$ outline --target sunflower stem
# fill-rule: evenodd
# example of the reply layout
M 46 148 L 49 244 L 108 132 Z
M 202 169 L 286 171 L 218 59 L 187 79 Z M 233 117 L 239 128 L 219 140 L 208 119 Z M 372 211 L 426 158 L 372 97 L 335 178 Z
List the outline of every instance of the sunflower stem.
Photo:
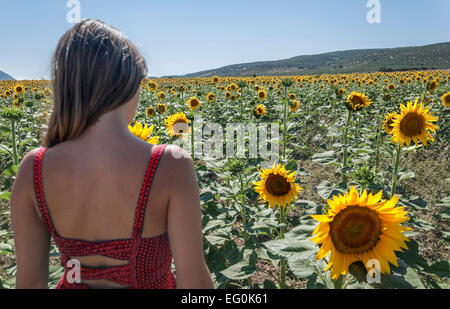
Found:
M 13 159 L 13 163 L 14 165 L 18 165 L 17 147 L 16 140 L 15 124 L 15 120 L 11 120 L 11 127 L 12 143 Z
M 286 148 L 287 130 L 287 106 L 288 104 L 286 100 L 287 99 L 283 100 L 284 104 L 284 108 L 283 123 L 283 162 L 287 161 L 286 160 Z
M 380 150 L 382 139 L 381 129 L 381 125 L 378 126 L 377 139 L 376 150 L 375 165 L 375 169 L 378 170 L 379 164 L 379 160 Z M 385 107 L 384 105 L 382 111 L 381 115 L 384 115 L 385 111 Z
M 246 224 L 247 226 L 246 217 L 245 199 L 244 190 L 244 186 L 241 173 L 239 173 L 240 186 L 241 196 L 241 212 L 243 223 L 243 230 L 244 244 L 244 248 L 247 244 L 247 235 Z
M 348 130 L 350 125 L 351 119 L 351 111 L 349 108 L 348 112 L 346 124 L 344 129 L 343 140 L 344 145 L 343 146 L 343 165 L 342 169 L 343 181 L 346 185 L 347 181 L 346 171 L 348 156 L 347 158 L 348 138 Z
M 280 289 L 285 289 L 286 287 L 286 270 L 287 262 L 285 258 L 280 259 Z M 286 221 L 286 213 L 287 209 L 283 206 L 279 206 L 280 214 L 280 223 L 285 225 Z M 281 226 L 280 231 L 280 239 L 284 239 L 284 236 L 286 228 Z
M 391 194 L 391 198 L 395 195 L 397 186 L 398 176 L 398 171 L 400 163 L 401 154 L 402 150 L 402 147 L 400 143 L 398 143 L 398 147 L 397 148 L 395 161 L 393 175 L 393 180 Z

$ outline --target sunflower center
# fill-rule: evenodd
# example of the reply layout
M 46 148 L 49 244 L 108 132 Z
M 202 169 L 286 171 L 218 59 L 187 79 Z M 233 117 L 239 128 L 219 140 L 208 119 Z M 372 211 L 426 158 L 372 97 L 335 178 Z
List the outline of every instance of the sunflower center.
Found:
M 363 101 L 361 100 L 362 99 L 356 96 L 353 96 L 351 99 L 352 104 L 356 107 L 364 106 L 363 105 Z
M 291 187 L 290 183 L 286 180 L 286 178 L 280 175 L 270 174 L 267 179 L 265 185 L 268 192 L 272 195 L 277 196 L 281 196 L 285 195 L 290 192 L 291 188 Z
M 415 136 L 420 134 L 423 128 L 424 124 L 424 120 L 422 116 L 416 113 L 408 113 L 402 120 L 400 124 L 400 128 L 403 134 L 410 137 Z
M 338 213 L 330 224 L 330 234 L 335 248 L 342 253 L 347 254 L 358 254 L 368 251 L 375 246 L 379 239 L 379 236 L 381 232 L 381 225 L 380 220 L 375 211 L 365 207 L 353 206 L 348 206 L 347 208 Z
M 446 95 L 445 98 L 445 100 L 447 104 L 450 103 L 450 95 Z

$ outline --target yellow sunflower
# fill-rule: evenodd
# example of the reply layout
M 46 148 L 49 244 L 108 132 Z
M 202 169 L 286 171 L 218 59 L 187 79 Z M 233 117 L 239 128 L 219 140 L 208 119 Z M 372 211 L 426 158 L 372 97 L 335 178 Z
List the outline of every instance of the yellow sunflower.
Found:
M 207 94 L 207 101 L 210 102 L 214 101 L 216 99 L 216 95 L 213 93 L 211 92 Z
M 150 107 L 146 109 L 146 113 L 147 117 L 153 117 L 155 113 L 155 108 L 151 106 L 152 107 Z
M 198 98 L 192 97 L 187 101 L 187 103 L 188 105 L 191 110 L 195 110 L 199 108 L 201 104 L 200 100 L 196 99 Z
M 185 133 L 189 133 L 190 131 L 189 125 L 188 125 L 190 121 L 187 118 L 183 112 L 179 112 L 167 118 L 165 121 L 166 126 L 171 137 L 178 137 Z
M 372 104 L 372 101 L 368 98 L 362 93 L 352 92 L 347 98 L 347 102 L 349 107 L 356 111 L 369 106 Z
M 165 98 L 165 93 L 161 91 L 162 92 L 157 93 L 157 98 L 161 100 Z
M 155 126 L 153 125 L 149 128 L 146 123 L 145 128 L 140 122 L 136 122 L 135 126 L 128 125 L 129 131 L 136 136 L 141 139 L 151 144 L 158 144 L 159 140 L 159 137 L 157 136 L 150 137 L 151 133 L 152 133 Z
M 336 93 L 337 93 L 338 96 L 343 96 L 345 93 L 345 89 L 339 88 Z
M 441 98 L 443 105 L 447 107 L 450 107 L 450 92 L 448 92 L 444 94 Z
M 400 143 L 401 147 L 405 142 L 408 148 L 409 147 L 412 139 L 417 146 L 419 139 L 426 147 L 428 139 L 434 141 L 428 130 L 435 132 L 438 127 L 430 122 L 437 121 L 438 117 L 436 117 L 429 111 L 429 107 L 423 107 L 421 102 L 419 105 L 416 98 L 414 105 L 412 101 L 409 101 L 406 107 L 401 103 L 401 114 L 393 120 L 393 129 L 392 131 L 394 143 Z
M 430 93 L 434 92 L 439 85 L 438 81 L 437 80 L 433 80 L 428 84 L 427 89 Z
M 394 195 L 391 200 L 381 200 L 382 190 L 375 195 L 369 194 L 365 189 L 361 196 L 353 186 L 345 195 L 334 196 L 332 200 L 327 200 L 329 207 L 327 214 L 323 215 L 312 215 L 313 219 L 319 221 L 318 227 L 314 228 L 312 241 L 321 245 L 316 257 L 317 260 L 323 259 L 331 252 L 328 264 L 324 270 L 325 271 L 331 268 L 331 278 L 336 279 L 341 275 L 347 275 L 349 266 L 354 262 L 361 261 L 366 267 L 369 260 L 375 259 L 380 262 L 380 272 L 386 274 L 390 273 L 390 263 L 398 267 L 397 259 L 394 251 L 401 251 L 408 248 L 405 243 L 409 239 L 401 233 L 412 229 L 400 225 L 409 219 L 404 207 L 395 207 L 398 201 L 398 197 Z
M 163 114 L 165 113 L 167 109 L 167 105 L 163 103 L 160 103 L 159 105 L 158 103 L 156 108 L 159 114 Z
M 267 92 L 263 89 L 262 89 L 258 91 L 258 99 L 261 101 L 265 100 L 267 96 Z
M 24 92 L 25 90 L 24 86 L 20 85 L 22 84 L 17 84 L 14 88 L 15 93 L 16 93 L 20 94 Z
M 297 98 L 295 93 L 290 93 L 289 96 L 290 101 L 291 100 L 295 100 Z
M 148 84 L 148 86 L 151 91 L 155 91 L 157 89 L 157 85 L 158 86 L 156 82 L 152 81 L 151 80 Z
M 288 204 L 295 201 L 297 196 L 302 189 L 299 185 L 295 183 L 295 171 L 291 172 L 286 170 L 284 165 L 279 164 L 277 165 L 274 163 L 271 169 L 261 169 L 260 174 L 262 180 L 254 183 L 256 192 L 259 193 L 261 199 L 269 203 L 269 208 L 274 208 L 275 206 L 284 207 Z
M 212 82 L 214 83 L 218 83 L 219 81 L 219 77 L 218 76 L 214 76 L 213 78 L 212 76 Z
M 393 126 L 393 122 L 395 118 L 395 117 L 399 116 L 395 113 L 390 113 L 386 115 L 385 114 L 385 119 L 383 122 L 382 126 L 386 133 L 388 134 L 392 134 Z
M 257 106 L 255 110 L 255 114 L 258 116 L 262 116 L 266 114 L 266 109 L 264 105 L 262 104 L 261 104 Z
M 300 105 L 300 102 L 298 100 L 294 100 L 289 104 L 289 108 L 291 112 L 294 112 L 298 110 Z

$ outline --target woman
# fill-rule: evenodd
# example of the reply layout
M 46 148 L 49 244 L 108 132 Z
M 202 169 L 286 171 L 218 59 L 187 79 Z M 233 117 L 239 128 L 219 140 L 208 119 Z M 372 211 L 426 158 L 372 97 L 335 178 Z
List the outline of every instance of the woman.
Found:
M 198 186 L 192 161 L 186 152 L 175 146 L 152 145 L 134 136 L 128 129 L 128 124 L 132 122 L 139 100 L 141 82 L 147 75 L 147 67 L 137 48 L 118 31 L 97 20 L 84 20 L 68 31 L 60 40 L 53 59 L 52 70 L 54 105 L 43 147 L 29 152 L 21 162 L 11 194 L 11 212 L 17 260 L 16 288 L 48 288 L 49 245 L 52 236 L 59 249 L 65 272 L 56 288 L 215 288 L 203 256 L 200 204 Z M 172 257 L 174 258 L 176 281 L 171 269 Z

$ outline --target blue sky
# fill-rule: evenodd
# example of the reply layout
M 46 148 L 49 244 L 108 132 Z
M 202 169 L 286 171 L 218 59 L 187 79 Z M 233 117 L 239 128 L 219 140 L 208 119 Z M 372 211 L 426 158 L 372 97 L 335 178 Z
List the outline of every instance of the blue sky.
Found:
M 414 46 L 450 41 L 450 25 L 448 15 L 450 11 L 450 0 L 379 0 L 381 5 L 381 24 L 369 24 L 366 19 L 367 11 L 367 0 L 276 0 L 226 0 L 161 0 L 157 1 L 151 0 L 81 0 L 81 18 L 94 18 L 99 19 L 123 31 L 141 50 L 148 62 L 151 76 L 157 76 L 189 73 L 236 63 L 281 59 L 306 54 L 314 54 L 338 50 Z M 66 7 L 67 0 L 0 0 L 0 69 L 18 79 L 33 79 L 48 78 L 51 57 L 59 39 L 72 25 L 67 22 L 66 16 L 70 9 Z

